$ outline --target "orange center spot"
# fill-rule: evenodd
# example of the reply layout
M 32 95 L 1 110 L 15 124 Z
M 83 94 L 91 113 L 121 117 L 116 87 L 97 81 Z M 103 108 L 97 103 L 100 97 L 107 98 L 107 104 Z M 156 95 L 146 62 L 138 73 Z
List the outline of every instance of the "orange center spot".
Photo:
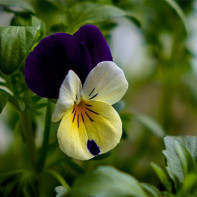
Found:
M 85 109 L 85 104 L 83 100 L 81 100 L 79 104 L 74 104 L 74 108 L 75 106 L 77 110 L 80 110 Z
M 94 121 L 92 117 L 93 117 L 94 114 L 100 115 L 91 108 L 93 108 L 92 105 L 88 104 L 82 100 L 81 100 L 79 104 L 74 104 L 72 113 L 73 115 L 72 122 L 76 124 L 77 124 L 77 125 L 79 129 L 80 124 L 86 122 L 84 121 L 89 121 L 93 122 Z

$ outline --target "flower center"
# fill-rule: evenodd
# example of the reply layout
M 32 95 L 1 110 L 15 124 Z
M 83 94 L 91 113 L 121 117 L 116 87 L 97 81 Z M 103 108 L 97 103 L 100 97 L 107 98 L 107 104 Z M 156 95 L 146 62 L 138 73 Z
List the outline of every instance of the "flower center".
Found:
M 89 104 L 82 99 L 79 103 L 75 102 L 74 106 L 73 107 L 72 114 L 73 114 L 72 118 L 72 122 L 73 124 L 77 124 L 78 128 L 79 128 L 81 123 L 86 123 L 84 122 L 89 121 L 93 122 L 94 120 L 93 115 L 99 115 L 95 110 L 94 112 L 93 106 Z

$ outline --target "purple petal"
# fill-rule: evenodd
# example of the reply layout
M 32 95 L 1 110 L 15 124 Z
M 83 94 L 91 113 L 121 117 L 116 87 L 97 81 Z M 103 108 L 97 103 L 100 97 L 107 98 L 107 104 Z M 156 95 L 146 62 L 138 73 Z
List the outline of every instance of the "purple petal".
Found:
M 71 35 L 64 33 L 56 33 L 41 40 L 40 42 L 34 49 L 26 59 L 25 72 L 25 79 L 28 86 L 33 92 L 42 97 L 53 98 L 58 98 L 59 90 L 60 87 L 69 70 L 74 70 L 83 83 L 85 81 L 86 77 L 91 69 L 91 61 L 90 56 L 88 50 L 83 43 L 81 43 L 78 39 Z
M 112 61 L 112 57 L 109 46 L 108 45 L 104 37 L 101 32 L 96 26 L 92 25 L 83 25 L 74 35 L 74 36 L 84 43 L 88 49 L 91 57 L 92 64 L 92 68 L 96 66 L 99 62 L 104 61 Z

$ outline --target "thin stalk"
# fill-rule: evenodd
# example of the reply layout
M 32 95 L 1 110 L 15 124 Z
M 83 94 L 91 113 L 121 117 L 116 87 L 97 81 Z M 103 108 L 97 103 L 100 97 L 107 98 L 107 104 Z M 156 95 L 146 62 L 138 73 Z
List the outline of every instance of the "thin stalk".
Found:
M 43 140 L 42 145 L 40 156 L 38 161 L 37 170 L 40 171 L 44 168 L 46 158 L 48 147 L 49 140 L 50 134 L 51 125 L 52 109 L 52 105 L 48 100 L 46 111 L 45 120 L 45 124 Z
M 65 187 L 66 191 L 69 191 L 70 189 L 70 187 L 64 178 L 65 177 L 61 177 L 63 176 L 57 172 L 53 170 L 47 169 L 49 170 L 45 170 L 45 172 L 53 176 L 58 180 L 61 185 Z
M 31 164 L 32 169 L 34 169 L 36 164 L 36 149 L 34 139 L 33 131 L 32 127 L 32 123 L 26 111 L 21 111 L 20 113 L 20 117 L 22 129 L 24 136 L 26 144 L 28 149 L 28 153 Z

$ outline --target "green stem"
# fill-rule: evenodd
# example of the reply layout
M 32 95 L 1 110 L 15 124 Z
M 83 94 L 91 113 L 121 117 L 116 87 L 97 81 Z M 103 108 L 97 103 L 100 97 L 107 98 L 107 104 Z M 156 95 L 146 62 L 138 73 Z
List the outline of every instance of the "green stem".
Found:
M 61 184 L 65 187 L 67 191 L 70 190 L 70 187 L 65 180 L 62 176 L 60 176 L 62 175 L 57 172 L 53 170 L 47 169 L 49 170 L 45 170 L 45 172 L 55 177 L 59 182 Z
M 36 164 L 36 149 L 34 139 L 33 131 L 32 127 L 32 123 L 26 111 L 22 111 L 21 110 L 20 115 L 22 130 L 24 135 L 25 141 L 27 145 L 29 158 L 30 160 L 32 169 L 34 169 Z
M 44 168 L 47 152 L 48 148 L 48 144 L 50 135 L 51 122 L 52 112 L 52 104 L 48 101 L 46 110 L 45 123 L 44 133 L 42 145 L 40 156 L 38 161 L 37 170 L 40 171 Z

